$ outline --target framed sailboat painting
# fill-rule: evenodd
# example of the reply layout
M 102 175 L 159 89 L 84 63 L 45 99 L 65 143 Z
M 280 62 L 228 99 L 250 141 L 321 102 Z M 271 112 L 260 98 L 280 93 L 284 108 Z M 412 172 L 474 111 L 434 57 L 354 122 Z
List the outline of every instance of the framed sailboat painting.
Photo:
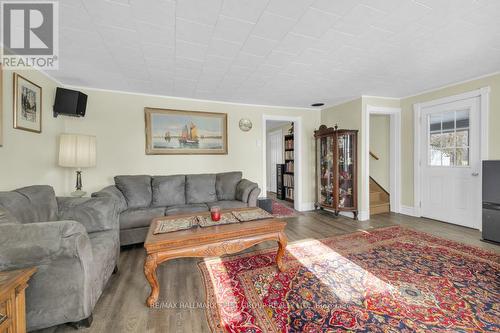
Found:
M 167 154 L 227 154 L 228 150 L 227 139 L 227 114 L 223 113 L 199 112 L 152 108 L 145 108 L 146 136 L 146 154 L 150 155 Z

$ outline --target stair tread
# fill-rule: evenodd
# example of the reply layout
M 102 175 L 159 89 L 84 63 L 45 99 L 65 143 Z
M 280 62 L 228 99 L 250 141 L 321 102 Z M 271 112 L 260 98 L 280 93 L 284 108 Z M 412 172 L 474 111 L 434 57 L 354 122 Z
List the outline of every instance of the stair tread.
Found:
M 375 203 L 371 203 L 370 206 L 371 207 L 387 206 L 385 205 L 389 206 L 390 204 L 390 202 L 373 202 Z

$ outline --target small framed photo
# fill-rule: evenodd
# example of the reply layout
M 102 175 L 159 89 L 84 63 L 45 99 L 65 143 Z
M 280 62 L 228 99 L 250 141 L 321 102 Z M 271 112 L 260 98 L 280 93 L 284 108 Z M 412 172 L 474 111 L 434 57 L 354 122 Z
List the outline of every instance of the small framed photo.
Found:
M 14 117 L 14 128 L 33 132 L 37 133 L 41 133 L 42 129 L 42 88 L 18 74 L 14 72 L 14 103 L 13 107 Z

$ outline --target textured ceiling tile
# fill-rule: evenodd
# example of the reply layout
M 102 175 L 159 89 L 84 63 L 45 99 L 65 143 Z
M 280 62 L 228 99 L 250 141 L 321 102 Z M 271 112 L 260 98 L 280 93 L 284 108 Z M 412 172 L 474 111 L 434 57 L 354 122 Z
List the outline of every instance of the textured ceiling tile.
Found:
M 67 0 L 61 2 L 60 69 L 51 74 L 63 83 L 99 88 L 188 97 L 249 103 L 307 106 L 316 101 L 332 104 L 364 94 L 403 96 L 500 70 L 500 33 L 497 20 L 500 15 L 500 1 L 493 0 L 211 0 L 143 0 Z
M 212 37 L 213 31 L 213 27 L 204 24 L 200 24 L 196 22 L 190 21 L 183 19 L 177 19 L 175 34 L 176 32 L 176 38 L 180 40 L 208 45 Z
M 212 26 L 216 24 L 220 9 L 222 4 L 222 0 L 183 0 L 179 1 L 176 1 L 177 5 L 176 10 L 177 17 L 184 18 L 196 22 L 203 24 L 212 25 Z
M 130 6 L 108 1 L 96 0 L 85 0 L 83 3 L 93 21 L 98 24 L 118 27 L 125 28 L 130 28 L 130 22 L 133 21 L 133 17 L 132 12 Z
M 297 21 L 302 16 L 307 9 L 313 2 L 313 0 L 270 0 L 270 1 L 266 10 L 272 13 L 283 16 L 291 18 Z
M 229 58 L 233 58 L 237 56 L 241 49 L 243 45 L 241 44 L 215 38 L 211 40 L 211 43 L 207 51 L 207 55 L 212 55 L 221 56 Z
M 298 54 L 318 41 L 318 40 L 307 36 L 295 34 L 294 33 L 290 33 L 286 35 L 286 36 L 276 48 L 275 50 L 278 51 L 294 54 Z
M 175 26 L 175 1 L 159 0 L 148 0 L 146 5 L 144 0 L 131 0 L 131 8 L 135 20 L 147 22 L 159 26 Z
M 276 45 L 278 41 L 266 39 L 257 36 L 251 35 L 247 40 L 243 48 L 242 47 L 242 52 L 244 52 L 255 55 L 260 56 L 267 56 L 273 49 Z
M 179 57 L 188 58 L 197 60 L 204 61 L 205 56 L 207 51 L 207 45 L 187 42 L 186 41 L 178 40 L 176 43 L 176 56 Z
M 335 15 L 331 14 L 313 8 L 309 8 L 299 21 L 292 31 L 295 33 L 315 38 L 320 38 L 329 28 L 335 24 L 339 17 Z
M 223 15 L 240 19 L 252 22 L 256 22 L 259 18 L 266 7 L 269 0 L 224 0 L 224 1 L 221 13 Z
M 141 42 L 150 43 L 159 43 L 167 47 L 174 47 L 175 39 L 175 29 L 172 27 L 163 27 L 163 28 L 142 22 L 138 22 L 136 26 L 139 37 Z
M 292 19 L 281 16 L 276 15 L 265 11 L 252 31 L 254 35 L 274 40 L 281 40 L 292 28 L 298 21 Z
M 214 38 L 216 38 L 234 42 L 243 44 L 249 35 L 255 24 L 248 22 L 221 15 L 218 20 L 215 30 L 214 34 Z

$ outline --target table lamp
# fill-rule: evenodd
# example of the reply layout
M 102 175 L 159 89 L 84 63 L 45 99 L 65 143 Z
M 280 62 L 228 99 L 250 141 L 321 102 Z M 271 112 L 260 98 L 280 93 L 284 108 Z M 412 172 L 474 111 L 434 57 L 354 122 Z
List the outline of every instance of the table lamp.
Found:
M 77 134 L 60 134 L 59 155 L 59 167 L 77 168 L 76 190 L 70 194 L 75 197 L 81 197 L 87 193 L 82 190 L 81 169 L 86 168 L 95 167 L 96 163 L 96 137 L 94 136 Z

